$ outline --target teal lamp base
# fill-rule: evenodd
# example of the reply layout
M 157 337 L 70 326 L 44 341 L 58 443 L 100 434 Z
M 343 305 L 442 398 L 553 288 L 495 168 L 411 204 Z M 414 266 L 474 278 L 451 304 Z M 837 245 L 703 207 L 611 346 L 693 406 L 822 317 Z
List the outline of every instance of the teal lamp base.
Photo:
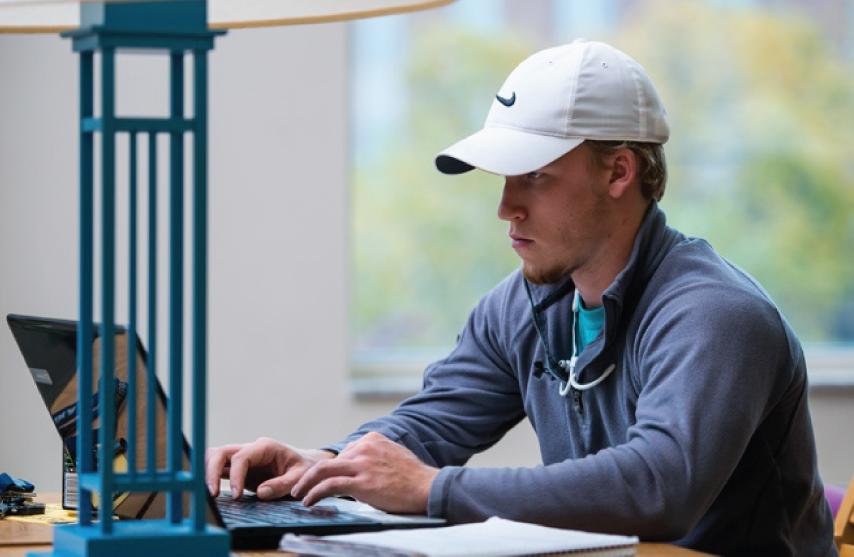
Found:
M 188 555 L 203 555 L 207 557 L 229 557 L 230 537 L 224 529 L 207 525 L 203 531 L 194 531 L 189 520 L 177 525 L 169 523 L 165 520 L 113 522 L 113 532 L 109 534 L 102 533 L 98 524 L 83 527 L 78 524 L 55 525 L 54 530 L 53 552 L 27 553 L 28 557 L 152 557 L 184 557 Z

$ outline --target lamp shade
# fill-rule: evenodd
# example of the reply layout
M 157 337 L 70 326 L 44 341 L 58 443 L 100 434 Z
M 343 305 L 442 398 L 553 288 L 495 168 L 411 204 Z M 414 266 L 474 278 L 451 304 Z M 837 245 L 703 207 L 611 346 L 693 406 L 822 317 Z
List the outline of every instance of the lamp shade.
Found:
M 426 9 L 449 4 L 452 0 L 207 0 L 208 27 L 220 29 L 318 23 L 364 18 Z M 0 0 L 0 32 L 13 33 L 52 33 L 69 30 L 80 27 L 80 4 L 86 0 Z

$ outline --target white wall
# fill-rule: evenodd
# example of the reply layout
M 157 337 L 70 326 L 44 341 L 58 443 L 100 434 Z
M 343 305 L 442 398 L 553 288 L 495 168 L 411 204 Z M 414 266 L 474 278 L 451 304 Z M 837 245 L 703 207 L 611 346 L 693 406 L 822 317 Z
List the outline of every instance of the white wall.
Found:
M 338 439 L 359 423 L 391 408 L 392 402 L 357 402 L 350 396 L 346 363 L 349 236 L 347 114 L 348 107 L 346 27 L 340 23 L 317 26 L 238 31 L 218 40 L 210 62 L 210 294 L 209 443 L 214 445 L 267 435 L 308 447 Z M 77 251 L 77 62 L 68 42 L 52 36 L 2 36 L 0 46 L 0 315 L 12 312 L 71 318 L 76 317 Z M 0 470 L 34 481 L 41 491 L 59 490 L 61 445 L 9 331 L 4 324 L 0 328 Z M 851 395 L 812 396 L 823 473 L 830 482 L 845 483 L 854 469 L 851 446 L 844 424 L 854 423 Z M 119 92 L 132 108 L 165 101 L 166 83 L 162 65 L 129 59 L 130 70 L 119 70 Z M 474 460 L 482 465 L 530 465 L 540 460 L 530 427 L 524 423 L 495 448 Z

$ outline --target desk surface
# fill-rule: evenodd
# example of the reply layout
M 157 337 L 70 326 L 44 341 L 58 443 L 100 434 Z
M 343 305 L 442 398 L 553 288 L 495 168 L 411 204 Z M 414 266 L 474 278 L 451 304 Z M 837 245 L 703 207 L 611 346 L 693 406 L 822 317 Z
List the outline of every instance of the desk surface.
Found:
M 52 538 L 51 526 L 5 520 L 0 520 L 0 557 L 25 557 L 28 551 L 48 551 Z M 684 557 L 707 555 L 667 544 L 640 543 L 637 553 L 639 557 Z M 234 555 L 244 557 L 255 557 L 277 555 L 281 556 L 286 554 L 273 550 L 263 551 L 236 551 Z M 59 494 L 47 494 L 39 500 L 54 503 L 59 501 Z M 13 539 L 17 541 L 17 545 L 7 545 Z

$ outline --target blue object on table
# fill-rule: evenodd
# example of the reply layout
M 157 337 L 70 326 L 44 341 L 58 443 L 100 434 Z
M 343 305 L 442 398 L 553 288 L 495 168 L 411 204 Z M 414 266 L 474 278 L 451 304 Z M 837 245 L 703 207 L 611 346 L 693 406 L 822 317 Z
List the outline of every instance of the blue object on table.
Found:
M 24 492 L 28 493 L 34 491 L 34 485 L 26 480 L 13 478 L 8 473 L 0 473 L 0 495 L 7 493 L 9 491 Z

